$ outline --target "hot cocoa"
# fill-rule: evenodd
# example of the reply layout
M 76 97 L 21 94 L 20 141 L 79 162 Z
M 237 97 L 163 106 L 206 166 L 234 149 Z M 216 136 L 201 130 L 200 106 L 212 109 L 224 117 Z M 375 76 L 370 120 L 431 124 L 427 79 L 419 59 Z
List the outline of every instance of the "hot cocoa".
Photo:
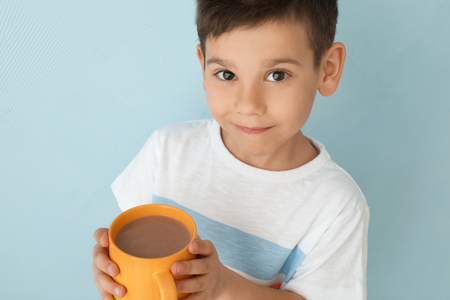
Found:
M 138 218 L 127 223 L 120 229 L 115 239 L 115 243 L 119 249 L 131 255 L 144 258 L 156 258 L 168 256 L 178 252 L 188 245 L 191 239 L 191 234 L 188 228 L 181 222 L 174 218 L 161 215 L 152 215 Z

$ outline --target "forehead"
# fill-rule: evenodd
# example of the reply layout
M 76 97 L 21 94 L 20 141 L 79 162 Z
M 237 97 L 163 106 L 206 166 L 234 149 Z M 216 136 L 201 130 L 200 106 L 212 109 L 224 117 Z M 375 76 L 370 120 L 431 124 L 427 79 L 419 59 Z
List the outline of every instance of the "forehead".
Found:
M 252 61 L 260 63 L 262 65 L 269 66 L 273 60 L 279 59 L 300 61 L 303 60 L 312 59 L 312 52 L 309 46 L 306 30 L 302 24 L 298 22 L 291 22 L 279 24 L 272 22 L 268 22 L 255 28 L 248 29 L 242 28 L 238 28 L 214 38 L 206 38 L 206 53 L 207 67 L 209 62 L 225 61 L 229 65 L 236 67 L 235 62 Z

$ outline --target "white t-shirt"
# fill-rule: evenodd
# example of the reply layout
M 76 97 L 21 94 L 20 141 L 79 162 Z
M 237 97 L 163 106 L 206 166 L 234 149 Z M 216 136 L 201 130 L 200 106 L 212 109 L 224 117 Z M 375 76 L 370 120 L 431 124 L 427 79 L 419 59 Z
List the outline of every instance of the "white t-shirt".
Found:
M 197 225 L 199 236 L 203 239 L 211 240 L 217 249 L 220 260 L 224 265 L 256 284 L 278 288 L 296 293 L 309 300 L 353 300 L 366 299 L 367 240 L 369 217 L 369 209 L 364 196 L 355 181 L 332 160 L 322 144 L 309 137 L 308 139 L 320 153 L 316 158 L 301 167 L 285 171 L 269 171 L 250 166 L 235 158 L 224 145 L 220 135 L 220 127 L 215 119 L 191 121 L 168 126 L 155 131 L 138 154 L 111 186 L 120 207 L 123 211 L 138 205 L 155 203 L 171 205 L 182 209 L 192 216 Z

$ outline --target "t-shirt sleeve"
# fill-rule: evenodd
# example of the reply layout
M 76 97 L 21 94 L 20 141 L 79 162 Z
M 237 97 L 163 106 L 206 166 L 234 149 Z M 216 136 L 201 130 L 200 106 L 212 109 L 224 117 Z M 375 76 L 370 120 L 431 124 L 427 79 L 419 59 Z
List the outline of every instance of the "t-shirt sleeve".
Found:
M 311 251 L 305 258 L 296 270 L 290 280 L 283 286 L 279 289 L 290 291 L 300 295 L 308 300 L 346 300 L 350 299 L 355 300 L 363 300 L 367 298 L 366 279 L 368 226 L 370 217 L 369 208 L 366 206 L 349 215 L 338 218 L 331 224 Z
M 111 185 L 111 188 L 117 200 L 119 206 L 122 211 L 124 211 L 135 206 L 146 204 L 150 204 L 152 200 L 153 183 L 158 165 L 158 155 L 156 138 L 157 132 L 156 130 L 150 137 L 137 155 L 120 175 L 115 180 Z

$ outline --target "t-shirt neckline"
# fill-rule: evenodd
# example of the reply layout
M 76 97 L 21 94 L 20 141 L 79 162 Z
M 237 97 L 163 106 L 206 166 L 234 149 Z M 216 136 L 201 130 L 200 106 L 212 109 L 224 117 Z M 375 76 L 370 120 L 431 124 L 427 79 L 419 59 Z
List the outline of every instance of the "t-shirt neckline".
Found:
M 226 166 L 243 175 L 258 181 L 258 180 L 274 182 L 294 181 L 305 177 L 315 172 L 327 163 L 331 159 L 325 148 L 321 143 L 305 135 L 305 136 L 314 146 L 319 152 L 318 156 L 311 161 L 297 168 L 283 171 L 270 171 L 254 167 L 244 163 L 232 155 L 223 143 L 220 133 L 220 126 L 215 119 L 212 119 L 210 127 L 210 135 L 212 144 L 217 154 Z

